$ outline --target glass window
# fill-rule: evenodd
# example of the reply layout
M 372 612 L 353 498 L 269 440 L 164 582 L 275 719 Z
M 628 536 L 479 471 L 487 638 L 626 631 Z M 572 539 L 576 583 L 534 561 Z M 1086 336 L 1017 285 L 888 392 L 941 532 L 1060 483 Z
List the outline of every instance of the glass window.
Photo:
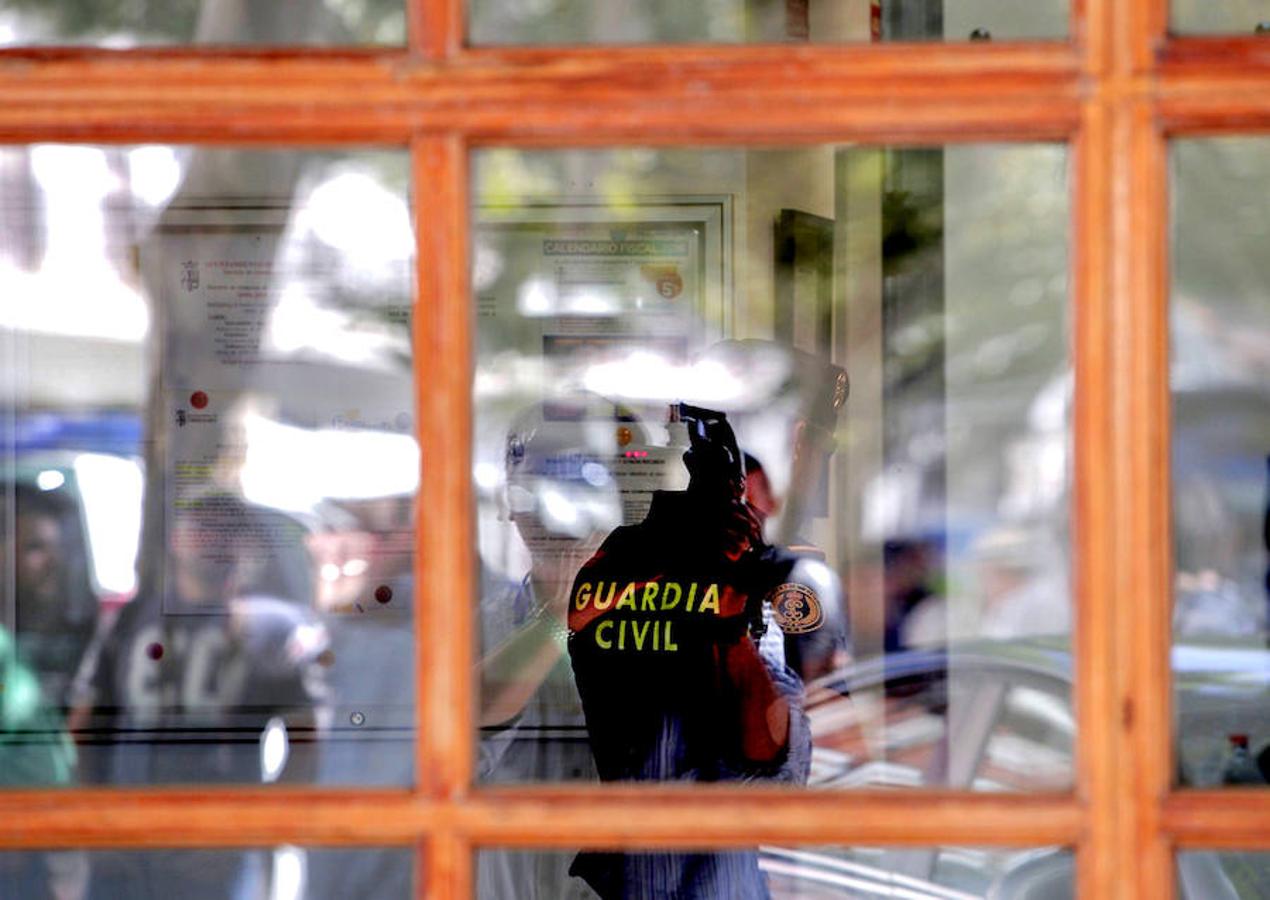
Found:
M 294 0 L 284 3 L 241 2 L 237 0 L 8 0 L 0 6 L 0 46 L 84 44 L 115 49 L 158 44 L 272 45 L 405 44 L 405 0 Z
M 1187 34 L 1222 34 L 1237 35 L 1270 34 L 1270 0 L 1225 0 L 1219 3 L 1210 3 L 1203 0 L 1171 0 L 1172 29 L 1176 32 Z
M 282 846 L 273 848 L 239 848 L 219 850 L 90 850 L 68 849 L 0 852 L 0 896 L 30 898 L 94 898 L 98 900 L 160 900 L 171 895 L 178 884 L 180 896 L 193 900 L 243 900 L 266 897 L 270 900 L 336 900 L 360 895 L 392 900 L 413 897 L 414 855 L 409 848 L 309 848 Z
M 598 4 L 569 0 L 474 0 L 470 5 L 469 32 L 473 44 L 516 45 L 566 44 L 737 43 L 1013 40 L 1026 39 L 1062 39 L 1067 37 L 1069 6 L 1061 0 L 1042 0 L 1025 6 L 1003 0 L 958 0 L 945 4 L 928 0 L 904 0 L 883 3 L 876 0 L 836 0 L 827 4 L 805 0 L 712 0 L 687 4 L 655 0 L 619 0 Z
M 419 463 L 414 435 L 409 316 L 414 241 L 406 199 L 408 166 L 404 153 L 252 151 L 175 147 L 30 146 L 0 150 L 0 295 L 4 296 L 3 359 L 0 640 L 6 680 L 0 779 L 9 786 L 76 783 L 272 782 L 404 784 L 413 780 L 412 527 Z
M 1074 896 L 1072 853 L 1056 848 L 1033 849 L 825 847 L 802 848 L 765 846 L 724 850 L 629 851 L 625 852 L 586 851 L 484 850 L 478 856 L 477 897 L 481 900 L 507 900 L 527 896 L 582 898 L 641 895 L 645 891 L 664 896 L 774 897 L 784 900 L 864 900 L 899 897 L 962 900 L 977 898 L 1060 900 Z
M 1270 656 L 1267 650 L 1267 606 L 1270 601 L 1270 354 L 1270 269 L 1261 250 L 1270 228 L 1270 139 L 1225 138 L 1177 141 L 1173 147 L 1173 284 L 1170 310 L 1174 548 L 1173 665 L 1180 781 L 1185 785 L 1264 784 L 1270 764 Z
M 1270 852 L 1240 851 L 1192 851 L 1179 853 L 1177 859 L 1178 895 L 1184 900 L 1253 900 L 1265 896 L 1266 885 L 1270 883 Z
M 1064 146 L 974 145 L 925 150 L 824 147 L 784 150 L 483 151 L 475 158 L 473 264 L 477 340 L 475 460 L 480 556 L 480 776 L 484 781 L 634 780 L 759 781 L 839 787 L 897 784 L 991 790 L 1070 788 L 1072 733 L 1067 521 L 1071 379 L 1066 326 L 1068 199 Z

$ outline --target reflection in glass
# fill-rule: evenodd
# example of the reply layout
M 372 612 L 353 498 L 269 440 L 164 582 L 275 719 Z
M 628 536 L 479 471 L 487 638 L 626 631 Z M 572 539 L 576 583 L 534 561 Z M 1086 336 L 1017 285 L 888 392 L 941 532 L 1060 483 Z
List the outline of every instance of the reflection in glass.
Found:
M 296 0 L 288 3 L 262 3 L 237 0 L 8 0 L 0 10 L 0 46 L 83 44 L 113 48 L 160 44 L 274 45 L 291 44 L 403 44 L 405 39 L 404 0 L 362 0 L 352 3 L 330 0 Z
M 329 849 L 282 846 L 270 849 L 100 851 L 70 850 L 0 851 L 0 896 L 19 898 L 93 898 L 97 900 L 160 900 L 175 895 L 194 900 L 329 900 L 358 896 L 412 898 L 413 855 L 410 849 L 366 848 Z
M 1260 138 L 1177 141 L 1173 147 L 1173 284 L 1170 310 L 1174 556 L 1173 659 L 1178 726 L 1179 779 L 1187 786 L 1264 785 L 1270 769 L 1270 655 L 1267 649 L 1267 609 L 1270 604 L 1270 371 L 1270 271 L 1261 248 L 1270 230 L 1270 141 Z
M 1247 851 L 1188 851 L 1177 855 L 1177 873 L 1178 895 L 1185 900 L 1254 900 L 1265 896 L 1266 885 L 1270 883 L 1270 853 Z
M 478 855 L 477 896 L 482 900 L 509 900 L 514 897 L 604 898 L 632 896 L 768 897 L 789 900 L 814 900 L 906 897 L 948 900 L 1045 898 L 1055 900 L 1074 896 L 1073 854 L 1056 848 L 1031 849 L 929 848 L 793 848 L 766 846 L 750 850 L 607 853 L 598 852 L 485 850 Z M 621 875 L 606 883 L 595 874 L 600 862 Z
M 408 783 L 412 781 L 413 677 L 411 533 L 419 454 L 413 436 L 408 318 L 413 241 L 405 199 L 406 159 L 394 154 L 35 146 L 0 152 L 3 205 L 0 278 L 3 312 L 3 494 L 0 626 L 8 696 L 0 752 L 0 776 L 7 784 L 231 782 Z
M 1235 36 L 1248 36 L 1270 32 L 1270 0 L 1226 0 L 1220 3 L 1209 3 L 1202 0 L 1171 0 L 1171 30 L 1180 34 L 1223 34 Z
M 1066 179 L 1063 147 L 975 146 L 932 150 L 844 148 L 526 153 L 491 149 L 475 157 L 473 269 L 477 339 L 475 460 L 481 571 L 480 776 L 484 781 L 635 780 L 741 781 L 848 787 L 884 784 L 1022 790 L 1070 788 L 1073 731 L 1067 550 L 1070 379 L 1066 337 Z
M 867 0 L 844 0 L 832 3 L 787 2 L 783 0 L 710 0 L 688 4 L 656 0 L 614 0 L 600 5 L 574 0 L 472 0 L 468 32 L 472 43 L 524 45 L 690 43 L 827 43 L 888 41 L 1064 39 L 1067 35 L 1069 4 L 1060 0 L 1045 0 L 1024 5 L 1001 0 L 956 0 L 943 4 L 926 0 L 899 0 L 883 3 Z

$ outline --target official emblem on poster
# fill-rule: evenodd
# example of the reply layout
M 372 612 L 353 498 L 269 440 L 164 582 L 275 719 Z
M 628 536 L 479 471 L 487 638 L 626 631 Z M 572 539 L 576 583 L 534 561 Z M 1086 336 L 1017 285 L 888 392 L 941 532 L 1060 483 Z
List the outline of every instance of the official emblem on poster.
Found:
M 684 290 L 684 280 L 677 267 L 673 265 L 646 265 L 641 267 L 641 275 L 647 281 L 653 283 L 659 296 L 665 299 L 672 300 L 678 298 Z
M 804 634 L 818 629 L 823 622 L 823 611 L 817 596 L 813 590 L 804 584 L 786 583 L 773 590 L 769 596 L 775 621 L 785 634 Z

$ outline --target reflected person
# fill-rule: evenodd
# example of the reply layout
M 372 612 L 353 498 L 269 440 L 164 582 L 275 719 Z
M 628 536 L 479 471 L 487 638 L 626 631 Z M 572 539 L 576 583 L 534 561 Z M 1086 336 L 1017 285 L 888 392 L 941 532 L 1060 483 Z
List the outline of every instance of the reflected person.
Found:
M 45 700 L 37 675 L 19 660 L 9 631 L 0 626 L 0 788 L 45 788 L 70 784 L 74 778 L 75 750 L 61 717 Z M 85 895 L 88 877 L 88 863 L 83 851 L 38 852 L 38 851 L 0 853 L 0 896 L 51 898 L 58 900 L 78 900 Z
M 582 700 L 590 743 L 602 781 L 806 781 L 810 762 L 810 735 L 802 704 L 802 682 L 792 670 L 760 652 L 764 603 L 789 575 L 788 567 L 768 563 L 758 518 L 744 499 L 745 475 L 741 453 L 724 414 L 677 403 L 671 409 L 672 424 L 685 424 L 691 446 L 682 456 L 690 477 L 686 491 L 656 491 L 644 520 L 614 530 L 576 576 L 569 601 L 569 653 Z M 635 854 L 583 852 L 570 869 L 605 899 L 643 897 L 759 898 L 769 896 L 754 850 L 725 853 L 652 852 Z
M 326 632 L 310 610 L 290 600 L 255 592 L 257 585 L 270 583 L 268 568 L 276 558 L 262 535 L 245 526 L 254 510 L 232 494 L 210 494 L 172 512 L 163 577 L 123 608 L 97 662 L 95 723 L 104 736 L 119 735 L 105 748 L 104 777 L 116 784 L 308 782 L 314 778 L 313 738 L 325 692 L 320 659 L 328 644 Z M 93 870 L 93 898 L 166 897 L 177 883 L 186 897 L 254 897 L 268 880 L 267 861 L 258 851 L 210 851 L 194 855 L 171 853 L 156 855 L 102 854 Z
M 489 568 L 483 572 L 481 614 L 483 656 L 479 664 L 480 702 L 480 779 L 485 782 L 594 781 L 597 777 L 586 735 L 580 700 L 566 652 L 566 615 L 569 591 L 578 570 L 622 516 L 614 465 L 623 448 L 644 446 L 646 437 L 634 415 L 599 396 L 580 394 L 533 405 L 521 411 L 511 423 L 505 439 L 506 511 L 529 556 L 529 570 L 518 580 L 502 584 Z M 581 898 L 594 896 L 581 881 L 568 875 L 569 856 L 490 849 L 479 856 L 479 878 L 482 898 Z
M 745 497 L 762 522 L 769 543 L 762 551 L 771 563 L 788 567 L 790 589 L 776 592 L 767 600 L 773 618 L 783 633 L 785 661 L 807 683 L 839 670 L 850 660 L 851 634 L 846 597 L 842 582 L 823 548 L 810 539 L 819 518 L 833 520 L 829 504 L 831 459 L 836 449 L 838 421 L 850 392 L 847 371 L 820 356 L 772 340 L 723 340 L 709 347 L 697 362 L 724 371 L 735 383 L 749 386 L 744 408 L 728 411 L 743 446 L 753 442 L 786 452 L 783 466 L 770 472 L 753 454 L 746 454 Z M 820 616 L 807 617 L 815 609 Z
M 620 440 L 643 445 L 642 429 L 632 414 L 597 396 L 580 395 L 537 404 L 521 412 L 509 427 L 505 450 L 507 514 L 529 556 L 529 569 L 519 581 L 485 596 L 481 611 L 484 653 L 480 664 L 482 747 L 482 777 L 496 781 L 595 779 L 585 739 L 580 703 L 566 656 L 566 616 L 569 591 L 578 570 L 622 517 L 614 470 Z
M 11 541 L 8 536 L 7 517 L 0 517 L 0 571 L 12 571 L 16 619 L 14 630 L 18 654 L 39 679 L 47 703 L 64 711 L 70 704 L 71 685 L 93 635 L 98 617 L 97 601 L 88 584 L 85 553 L 73 553 L 71 539 L 76 522 L 76 507 L 59 491 L 43 491 L 22 483 L 13 487 L 14 513 Z
M 77 753 L 63 718 L 72 700 L 74 678 L 81 665 L 98 620 L 97 600 L 89 585 L 82 542 L 74 553 L 77 506 L 59 490 L 43 490 L 20 482 L 11 486 L 14 512 L 11 531 L 8 516 L 0 515 L 0 574 L 13 585 L 16 625 L 13 635 L 0 626 L 0 766 L 0 783 L 12 787 L 44 787 L 74 783 L 78 777 Z M 18 853 L 0 867 L 0 884 L 12 887 L 15 895 L 73 900 L 85 896 L 89 874 L 88 859 L 82 851 Z

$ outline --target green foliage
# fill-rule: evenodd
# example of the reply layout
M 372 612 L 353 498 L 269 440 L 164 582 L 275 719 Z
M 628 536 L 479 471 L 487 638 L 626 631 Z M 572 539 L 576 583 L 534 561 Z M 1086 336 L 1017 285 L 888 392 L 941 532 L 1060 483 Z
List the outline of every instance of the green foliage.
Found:
M 913 257 L 926 249 L 938 249 L 942 234 L 942 224 L 938 208 L 933 209 L 917 203 L 909 190 L 891 190 L 884 194 L 882 200 L 882 211 L 884 232 L 882 246 L 885 273 L 890 275 L 904 268 Z

